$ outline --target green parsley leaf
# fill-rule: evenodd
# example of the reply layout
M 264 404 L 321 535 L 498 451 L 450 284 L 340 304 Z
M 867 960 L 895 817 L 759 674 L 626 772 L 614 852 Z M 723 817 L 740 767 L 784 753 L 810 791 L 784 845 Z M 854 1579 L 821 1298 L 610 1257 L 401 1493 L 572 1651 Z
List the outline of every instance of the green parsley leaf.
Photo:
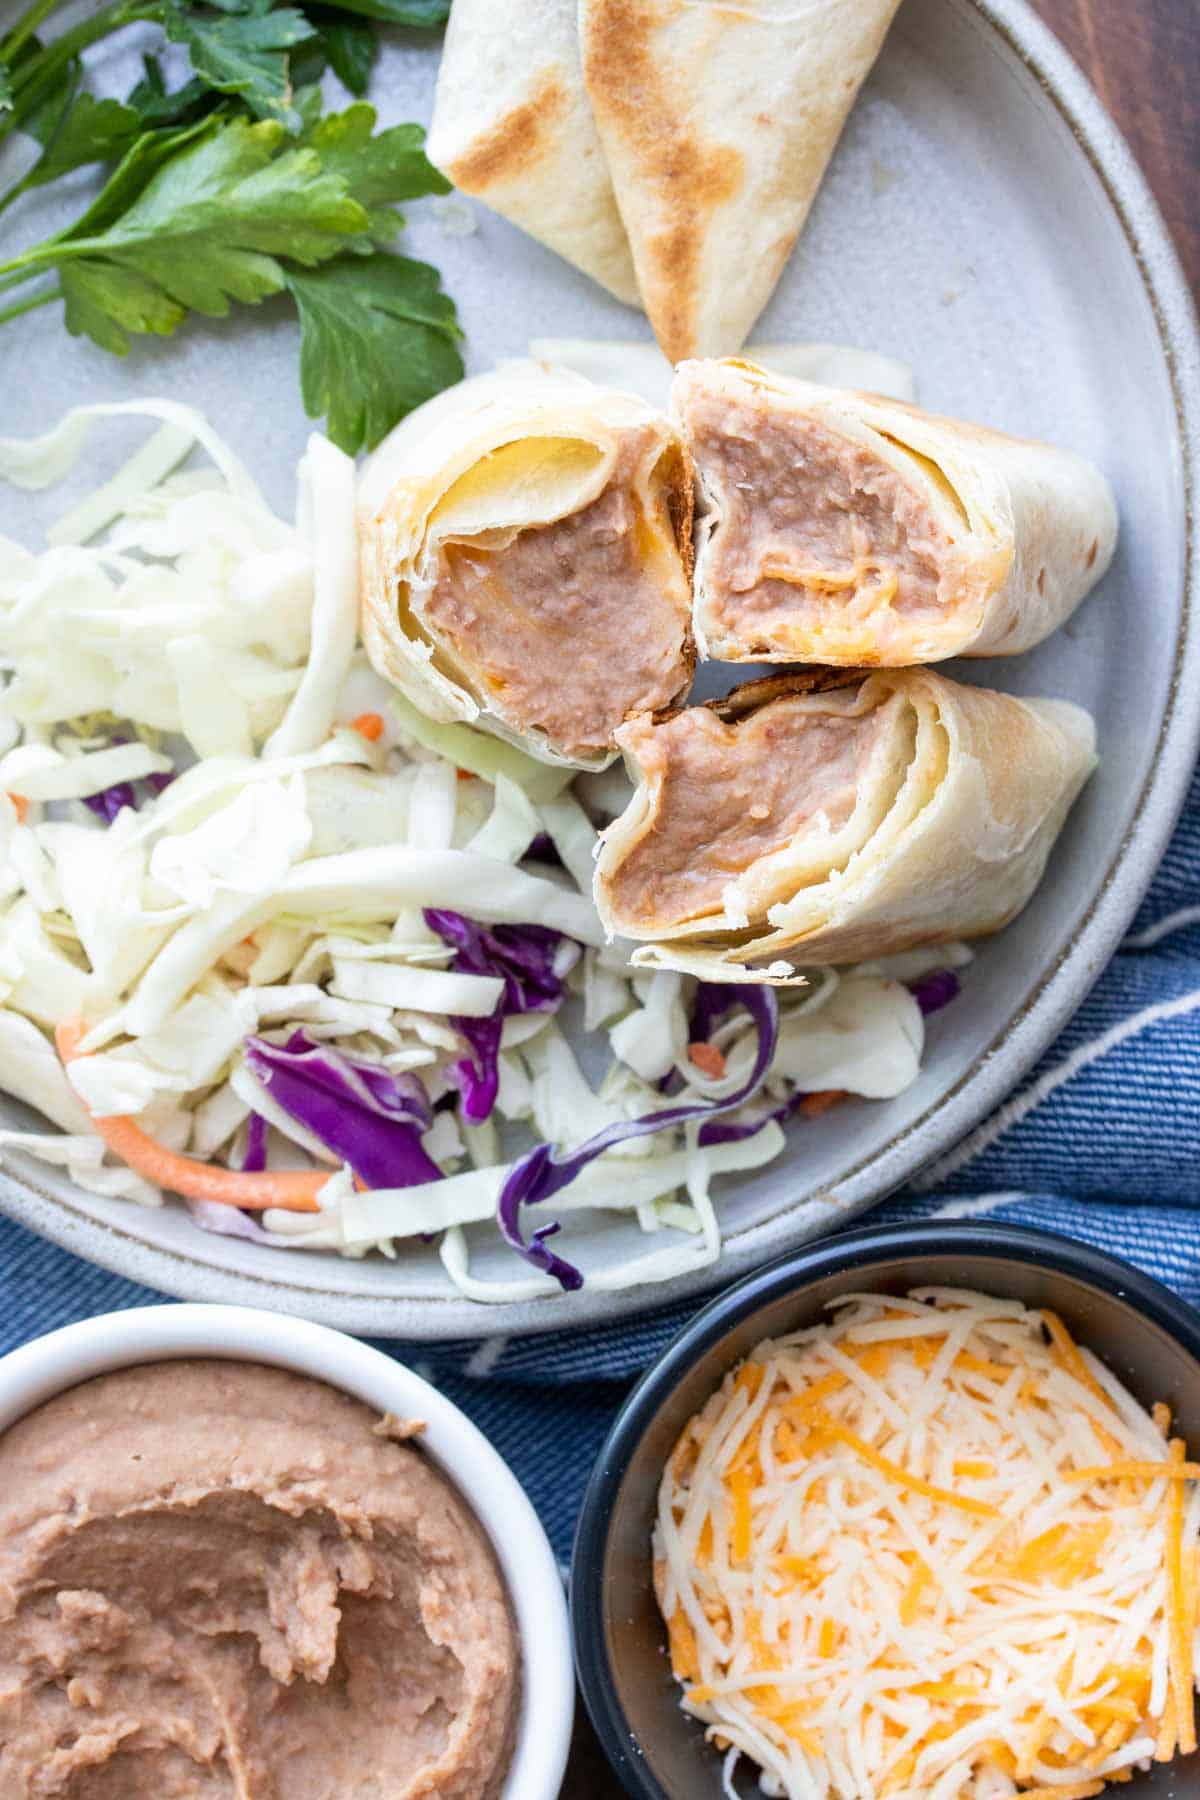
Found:
M 84 259 L 62 265 L 60 282 L 64 300 L 64 320 L 71 335 L 86 335 L 104 349 L 119 355 L 127 355 L 129 344 L 128 333 L 170 335 L 186 315 L 186 309 L 165 293 L 159 284 L 132 268 Z
M 45 46 L 36 34 L 25 40 L 15 52 L 0 60 L 0 116 L 13 111 L 17 103 L 17 79 L 21 70 L 43 53 Z M 62 69 L 49 97 L 53 98 L 73 90 L 78 78 L 78 62 L 68 62 Z M 6 129 L 17 121 L 5 120 Z M 24 116 L 20 122 L 24 124 Z
M 400 418 L 437 392 L 463 378 L 463 364 L 457 341 L 460 334 L 453 302 L 441 291 L 439 273 L 427 264 L 377 251 L 368 257 L 341 256 L 309 274 L 287 269 L 284 276 L 299 310 L 301 325 L 301 389 L 306 412 L 314 418 L 325 414 L 328 437 L 348 453 L 377 444 Z
M 417 124 L 403 124 L 375 133 L 375 108 L 360 101 L 340 113 L 327 115 L 306 126 L 300 141 L 315 150 L 326 173 L 339 175 L 349 192 L 367 212 L 371 238 L 385 242 L 394 238 L 403 221 L 392 205 L 427 194 L 451 192 L 451 185 L 424 155 L 425 130 Z
M 280 119 L 294 126 L 288 66 L 288 50 L 316 36 L 314 28 L 299 10 L 289 7 L 270 10 L 270 0 L 253 0 L 252 8 L 222 11 L 215 19 L 179 0 L 162 0 L 161 18 L 169 39 L 187 45 L 195 72 L 209 87 L 237 96 L 259 117 Z
M 173 91 L 167 90 L 158 59 L 150 54 L 143 57 L 143 79 L 129 92 L 125 104 L 139 114 L 144 127 L 150 129 L 191 121 L 201 109 L 207 110 L 219 102 L 208 85 L 197 76 L 193 76 L 179 88 Z
M 207 120 L 186 126 L 147 132 L 135 140 L 92 203 L 70 229 L 61 235 L 61 241 L 71 241 L 105 232 L 117 221 L 141 194 L 153 178 L 175 155 L 200 138 L 211 127 Z M 56 238 L 49 241 L 49 253 L 60 240 Z
M 77 168 L 122 157 L 143 129 L 139 114 L 133 109 L 113 99 L 98 99 L 84 90 L 68 101 L 64 111 L 60 103 L 57 119 L 52 124 L 42 109 L 25 121 L 25 126 L 45 147 L 42 157 L 26 179 L 28 186 L 41 185 Z
M 451 0 L 326 0 L 337 9 L 389 24 L 421 28 L 432 28 L 444 24 L 449 14 Z
M 254 303 L 284 287 L 279 254 L 311 266 L 334 256 L 367 227 L 366 212 L 348 195 L 341 178 L 323 171 L 315 150 L 280 146 L 286 142 L 281 126 L 235 119 L 203 125 L 196 140 L 170 157 L 104 230 L 96 233 L 94 216 L 106 198 L 102 193 L 88 231 L 77 228 L 46 247 L 41 263 L 59 263 L 69 297 L 67 326 L 87 333 L 105 348 L 124 347 L 126 331 L 170 331 L 186 309 L 224 317 L 232 300 Z M 109 187 L 118 182 L 131 159 L 127 157 Z
M 293 90 L 293 115 L 297 113 L 295 102 L 295 92 L 304 86 L 318 84 L 330 61 L 323 39 L 318 33 L 294 48 L 289 57 L 289 76 Z M 294 132 L 297 128 L 294 116 L 289 122 L 289 129 Z
M 366 93 L 372 69 L 378 53 L 379 41 L 375 31 L 369 23 L 353 18 L 341 18 L 324 8 L 309 8 L 309 17 L 319 32 L 330 66 L 343 85 L 354 95 L 361 96 Z

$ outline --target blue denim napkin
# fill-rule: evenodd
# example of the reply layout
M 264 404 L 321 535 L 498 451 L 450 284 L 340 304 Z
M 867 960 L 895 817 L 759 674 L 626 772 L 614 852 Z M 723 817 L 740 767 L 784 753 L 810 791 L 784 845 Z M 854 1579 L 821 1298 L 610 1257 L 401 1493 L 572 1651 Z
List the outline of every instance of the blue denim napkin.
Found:
M 1200 782 L 1197 777 L 1170 849 L 1127 939 L 1078 1015 L 1017 1093 L 908 1190 L 872 1213 L 873 1220 L 984 1215 L 1050 1228 L 1122 1255 L 1200 1305 L 1200 833 Z M 631 1382 L 700 1304 L 689 1302 L 632 1323 L 483 1344 L 378 1345 L 436 1382 L 489 1436 L 525 1485 L 561 1558 L 566 1558 L 582 1489 L 606 1429 Z M 0 1354 L 59 1325 L 102 1312 L 150 1303 L 162 1297 L 81 1261 L 0 1219 Z

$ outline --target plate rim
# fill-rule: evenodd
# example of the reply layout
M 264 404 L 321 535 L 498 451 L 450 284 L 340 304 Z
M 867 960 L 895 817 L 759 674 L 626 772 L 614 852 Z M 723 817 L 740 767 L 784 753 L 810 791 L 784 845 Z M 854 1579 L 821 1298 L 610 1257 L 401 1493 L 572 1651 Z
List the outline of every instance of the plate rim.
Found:
M 951 0 L 960 12 L 975 15 L 1027 69 L 1067 127 L 1098 180 L 1137 267 L 1158 333 L 1172 393 L 1182 467 L 1183 579 L 1174 668 L 1153 757 L 1128 826 L 1074 935 L 1023 1001 L 948 1090 L 824 1191 L 839 1225 L 849 1223 L 960 1141 L 1014 1088 L 1078 1008 L 1110 959 L 1150 883 L 1184 804 L 1200 743 L 1200 682 L 1189 688 L 1184 670 L 1200 653 L 1200 349 L 1193 299 L 1160 209 L 1128 144 L 1073 58 L 1026 0 Z M 455 1295 L 360 1295 L 222 1267 L 178 1248 L 152 1246 L 122 1225 L 101 1221 L 23 1173 L 17 1176 L 5 1167 L 0 1175 L 0 1211 L 56 1244 L 115 1274 L 178 1298 L 265 1306 L 349 1331 L 397 1339 L 437 1341 L 535 1333 L 639 1318 L 723 1286 L 797 1244 L 788 1229 L 811 1195 L 726 1238 L 718 1261 L 692 1274 L 616 1293 L 596 1291 L 524 1302 L 480 1303 Z

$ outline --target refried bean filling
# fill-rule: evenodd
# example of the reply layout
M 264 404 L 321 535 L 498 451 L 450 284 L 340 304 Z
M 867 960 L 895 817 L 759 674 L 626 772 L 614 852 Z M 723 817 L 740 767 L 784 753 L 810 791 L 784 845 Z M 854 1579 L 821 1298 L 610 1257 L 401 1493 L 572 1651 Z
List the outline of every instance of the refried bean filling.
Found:
M 635 466 L 647 453 L 650 441 L 641 432 L 630 434 L 608 487 L 591 503 L 570 517 L 514 533 L 492 532 L 442 545 L 440 575 L 422 610 L 426 623 L 447 645 L 480 694 L 502 718 L 519 730 L 540 729 L 566 754 L 593 754 L 611 747 L 615 729 L 632 714 L 663 708 L 678 698 L 688 679 L 685 643 L 691 595 L 663 498 L 656 518 L 646 518 L 629 482 Z
M 700 393 L 691 401 L 688 428 L 697 462 L 718 499 L 722 517 L 713 534 L 708 576 L 716 612 L 724 628 L 769 648 L 786 648 L 793 633 L 836 621 L 838 613 L 889 607 L 900 615 L 938 611 L 942 563 L 951 539 L 919 494 L 894 469 L 868 449 L 825 428 L 811 418 L 775 414 L 769 410 Z
M 855 807 L 862 773 L 881 728 L 878 714 L 856 716 L 804 709 L 785 702 L 766 706 L 735 725 L 723 723 L 709 708 L 691 708 L 656 726 L 648 725 L 634 748 L 649 779 L 662 773 L 654 824 L 610 878 L 610 893 L 616 914 L 628 920 L 681 922 L 720 909 L 723 889 L 759 859 L 783 848 L 823 814 L 825 835 L 844 827 Z

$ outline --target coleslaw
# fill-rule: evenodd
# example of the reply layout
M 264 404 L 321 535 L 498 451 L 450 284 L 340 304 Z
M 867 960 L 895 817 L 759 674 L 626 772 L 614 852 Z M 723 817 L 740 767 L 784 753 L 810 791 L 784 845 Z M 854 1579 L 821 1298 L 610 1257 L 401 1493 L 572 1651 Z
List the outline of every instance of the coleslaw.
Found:
M 899 1095 L 919 1074 L 926 1007 L 951 997 L 961 945 L 855 969 L 814 971 L 808 986 L 768 996 L 630 968 L 624 946 L 606 941 L 589 892 L 595 837 L 629 792 L 616 770 L 581 776 L 537 763 L 483 731 L 428 721 L 375 676 L 358 645 L 354 465 L 315 435 L 299 468 L 296 521 L 276 517 L 244 467 L 198 413 L 163 400 L 76 409 L 42 440 L 0 440 L 0 475 L 27 488 L 59 482 L 106 418 L 130 414 L 156 427 L 126 467 L 62 519 L 38 554 L 0 538 L 0 1086 L 54 1127 L 0 1130 L 0 1149 L 60 1166 L 83 1189 L 150 1207 L 181 1194 L 197 1226 L 276 1248 L 399 1257 L 413 1241 L 435 1239 L 450 1281 L 477 1300 L 527 1299 L 568 1286 L 627 1287 L 703 1267 L 721 1250 L 713 1181 L 769 1163 L 785 1150 L 784 1120 L 839 1095 Z M 619 1261 L 559 1250 L 603 1212 L 635 1218 L 647 1245 Z M 514 1253 L 511 1279 L 483 1280 L 472 1273 L 472 1248 L 498 1232 Z

